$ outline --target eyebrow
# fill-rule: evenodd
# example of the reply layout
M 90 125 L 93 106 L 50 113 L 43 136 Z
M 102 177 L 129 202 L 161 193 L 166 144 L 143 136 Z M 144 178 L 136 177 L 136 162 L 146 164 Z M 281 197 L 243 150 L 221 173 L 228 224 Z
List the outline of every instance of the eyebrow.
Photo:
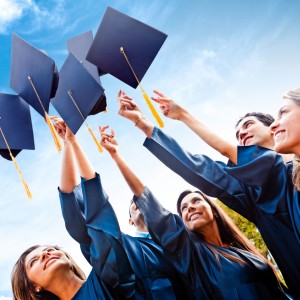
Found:
M 199 199 L 200 200 L 206 201 L 200 196 L 196 196 L 192 198 L 191 201 Z M 184 203 L 182 205 L 181 203 L 180 210 L 182 207 L 183 206 L 188 203 Z

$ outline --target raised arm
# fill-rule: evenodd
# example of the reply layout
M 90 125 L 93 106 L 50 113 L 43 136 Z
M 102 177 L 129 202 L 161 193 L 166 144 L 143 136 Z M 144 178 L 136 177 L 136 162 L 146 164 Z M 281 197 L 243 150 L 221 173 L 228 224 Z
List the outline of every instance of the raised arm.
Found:
M 237 162 L 237 146 L 227 141 L 217 134 L 196 118 L 188 111 L 182 107 L 173 100 L 167 97 L 163 94 L 159 92 L 154 90 L 154 92 L 158 97 L 152 97 L 152 100 L 158 103 L 163 114 L 167 117 L 171 119 L 178 120 L 182 122 L 187 126 L 206 143 L 213 148 L 236 164 Z
M 54 121 L 54 126 L 57 132 L 62 139 L 64 144 L 62 164 L 61 171 L 61 176 L 60 191 L 66 193 L 71 193 L 74 189 L 79 183 L 76 170 L 76 161 L 72 145 L 76 139 L 72 132 L 69 129 L 61 118 L 55 116 L 50 118 Z
M 121 155 L 119 149 L 117 140 L 115 139 L 115 135 L 113 130 L 112 129 L 110 134 L 106 133 L 105 130 L 109 127 L 107 126 L 103 127 L 99 127 L 99 129 L 101 136 L 101 144 L 109 153 L 112 158 L 115 162 L 120 171 L 130 188 L 134 195 L 138 197 L 142 194 L 143 191 L 145 186 L 132 170 L 130 168 L 126 162 Z

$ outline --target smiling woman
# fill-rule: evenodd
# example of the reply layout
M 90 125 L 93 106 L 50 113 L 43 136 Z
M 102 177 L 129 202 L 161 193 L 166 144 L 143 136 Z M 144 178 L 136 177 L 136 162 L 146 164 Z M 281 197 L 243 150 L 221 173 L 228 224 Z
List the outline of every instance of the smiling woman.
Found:
M 74 291 L 78 290 L 86 279 L 85 275 L 67 252 L 56 246 L 41 246 L 37 245 L 29 248 L 20 256 L 14 267 L 12 274 L 12 287 L 15 299 L 20 299 L 24 300 L 31 299 L 57 299 L 59 298 L 52 293 L 52 287 L 49 291 L 42 289 L 42 286 L 49 286 L 49 284 L 54 278 L 54 283 L 50 283 L 56 291 L 58 286 L 62 286 L 62 282 L 67 283 L 68 288 L 75 287 Z

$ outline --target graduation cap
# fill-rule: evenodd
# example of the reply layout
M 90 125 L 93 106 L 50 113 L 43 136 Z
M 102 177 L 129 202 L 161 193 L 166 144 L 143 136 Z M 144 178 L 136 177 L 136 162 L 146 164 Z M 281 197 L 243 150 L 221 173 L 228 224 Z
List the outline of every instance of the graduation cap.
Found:
M 101 84 L 101 82 L 99 77 L 104 74 L 102 71 L 93 64 L 86 60 L 86 57 L 91 45 L 92 45 L 93 39 L 93 35 L 91 30 L 79 35 L 72 38 L 67 41 L 67 47 L 68 51 L 74 55 L 83 65 L 90 73 L 95 79 L 97 81 Z
M 84 122 L 85 122 L 91 135 L 97 145 L 99 151 L 103 151 L 101 146 L 85 119 L 94 112 L 95 107 L 100 111 L 104 111 L 106 108 L 106 100 L 103 87 L 100 84 L 86 69 L 76 58 L 72 53 L 70 53 L 59 72 L 60 79 L 56 95 L 51 101 L 52 104 L 74 134 L 75 134 Z
M 108 7 L 100 24 L 94 40 L 87 55 L 86 59 L 97 66 L 103 73 L 108 73 L 134 88 L 139 85 L 143 95 L 149 107 L 160 127 L 163 127 L 163 123 L 148 96 L 143 89 L 140 82 L 144 76 L 157 54 L 167 37 L 166 34 L 148 25 L 126 15 L 110 7 Z
M 15 159 L 18 153 L 24 149 L 28 149 L 32 150 L 35 149 L 32 125 L 30 112 L 29 105 L 22 99 L 17 95 L 6 94 L 0 93 L 0 155 L 8 160 L 12 160 L 26 190 L 28 197 L 31 198 L 31 194 L 19 168 Z
M 48 115 L 50 99 L 55 96 L 58 83 L 58 72 L 54 61 L 42 51 L 39 50 L 28 43 L 17 35 L 13 33 L 12 36 L 11 71 L 10 76 L 10 87 L 31 106 L 43 117 L 44 117 L 50 129 L 58 151 L 62 149 L 58 136 Z

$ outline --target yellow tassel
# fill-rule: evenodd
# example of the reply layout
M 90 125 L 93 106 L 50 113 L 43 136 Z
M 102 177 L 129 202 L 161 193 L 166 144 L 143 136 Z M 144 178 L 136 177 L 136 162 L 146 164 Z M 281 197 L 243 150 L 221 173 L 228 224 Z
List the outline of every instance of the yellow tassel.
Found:
M 24 178 L 21 172 L 15 159 L 10 151 L 9 150 L 10 154 L 10 155 L 17 171 L 21 179 L 22 183 L 24 187 L 28 198 L 31 199 L 32 199 L 32 196 L 28 186 L 24 179 Z
M 158 114 L 148 96 L 143 89 L 142 85 L 141 85 L 139 80 L 134 70 L 131 65 L 123 47 L 120 47 L 120 51 L 124 56 L 124 57 L 126 60 L 141 90 L 144 98 L 145 99 L 147 104 L 150 109 L 150 110 L 157 122 L 160 127 L 163 128 L 164 126 L 164 124 L 162 120 Z
M 0 126 L 0 132 L 3 138 L 6 145 L 8 151 L 16 169 L 21 179 L 22 183 L 24 187 L 28 198 L 31 199 L 32 199 L 32 195 L 31 194 L 28 186 L 24 179 L 23 175 L 22 174 L 12 153 L 9 146 L 2 129 Z
M 58 151 L 59 153 L 62 149 L 62 147 L 59 137 L 49 116 L 46 111 L 45 113 L 45 119 L 49 127 L 55 144 Z
M 164 124 L 162 120 L 155 109 L 155 107 L 154 107 L 152 102 L 150 100 L 147 94 L 143 91 L 143 96 L 146 101 L 147 104 L 154 117 L 161 128 L 165 127 L 164 126 Z
M 96 137 L 93 132 L 91 128 L 87 125 L 88 129 L 94 140 L 94 141 L 96 144 L 98 148 L 99 153 L 100 152 L 103 152 L 103 149 Z

